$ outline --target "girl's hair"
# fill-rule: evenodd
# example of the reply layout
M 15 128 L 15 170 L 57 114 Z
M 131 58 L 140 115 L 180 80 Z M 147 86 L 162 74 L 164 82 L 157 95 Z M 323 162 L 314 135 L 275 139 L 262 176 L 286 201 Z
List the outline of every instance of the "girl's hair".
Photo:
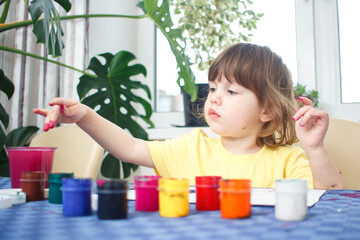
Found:
M 296 110 L 297 104 L 295 100 L 293 87 L 289 70 L 278 55 L 272 52 L 269 48 L 247 43 L 239 43 L 228 48 L 221 53 L 212 63 L 209 70 L 208 81 L 215 81 L 223 76 L 229 81 L 235 81 L 239 84 L 255 93 L 261 105 L 263 105 L 273 119 L 264 124 L 258 135 L 258 144 L 261 143 L 271 147 L 273 146 L 290 145 L 297 141 L 295 130 L 295 122 L 291 119 Z

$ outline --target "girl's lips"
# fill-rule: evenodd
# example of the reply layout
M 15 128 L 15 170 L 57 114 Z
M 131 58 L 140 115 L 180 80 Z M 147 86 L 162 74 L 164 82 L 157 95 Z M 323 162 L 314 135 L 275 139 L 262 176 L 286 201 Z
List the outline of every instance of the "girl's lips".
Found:
M 220 118 L 220 116 L 215 110 L 211 109 L 209 109 L 208 113 L 209 117 L 214 118 Z

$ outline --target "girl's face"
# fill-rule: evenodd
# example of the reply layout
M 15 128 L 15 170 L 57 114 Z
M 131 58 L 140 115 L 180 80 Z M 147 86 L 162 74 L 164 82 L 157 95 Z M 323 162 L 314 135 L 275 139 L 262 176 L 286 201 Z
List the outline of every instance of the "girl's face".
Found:
M 205 104 L 205 117 L 206 121 L 213 132 L 223 137 L 240 138 L 251 136 L 257 136 L 257 135 L 265 121 L 268 121 L 267 117 L 255 94 L 250 90 L 242 86 L 234 81 L 230 82 L 224 77 L 215 81 L 209 82 L 209 94 Z

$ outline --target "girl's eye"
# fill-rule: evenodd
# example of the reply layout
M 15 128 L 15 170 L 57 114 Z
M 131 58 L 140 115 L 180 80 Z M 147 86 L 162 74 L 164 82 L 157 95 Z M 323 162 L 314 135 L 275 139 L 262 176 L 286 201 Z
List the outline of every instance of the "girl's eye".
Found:
M 238 94 L 237 93 L 237 92 L 230 90 L 228 90 L 228 93 L 232 95 Z
M 209 90 L 209 92 L 215 92 L 216 88 L 214 88 L 210 87 Z

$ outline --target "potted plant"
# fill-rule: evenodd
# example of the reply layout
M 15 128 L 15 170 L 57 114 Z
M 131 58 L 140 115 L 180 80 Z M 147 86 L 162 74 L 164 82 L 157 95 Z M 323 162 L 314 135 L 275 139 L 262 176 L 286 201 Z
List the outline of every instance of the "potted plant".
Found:
M 136 117 L 143 120 L 151 127 L 153 125 L 150 119 L 152 112 L 151 104 L 147 100 L 152 98 L 148 87 L 139 81 L 130 80 L 131 76 L 146 75 L 146 68 L 140 64 L 129 64 L 135 57 L 131 52 L 121 51 L 115 54 L 105 53 L 91 59 L 87 70 L 78 69 L 35 54 L 6 46 L 0 45 L 0 50 L 20 54 L 56 64 L 82 73 L 77 89 L 79 97 L 83 103 L 93 108 L 99 105 L 98 113 L 116 124 L 130 131 L 135 137 L 147 139 L 147 132 L 132 118 Z M 32 24 L 34 33 L 38 41 L 46 46 L 50 56 L 55 57 L 60 56 L 64 47 L 62 39 L 63 32 L 61 26 L 61 21 L 77 18 L 106 17 L 114 17 L 135 19 L 149 18 L 161 31 L 167 39 L 178 64 L 179 79 L 183 79 L 185 91 L 190 94 L 192 99 L 196 98 L 197 89 L 194 83 L 194 78 L 187 57 L 184 52 L 182 33 L 173 27 L 170 15 L 168 1 L 162 1 L 160 5 L 157 0 L 143 0 L 137 5 L 145 12 L 138 16 L 97 14 L 93 15 L 78 15 L 60 16 L 53 3 L 57 3 L 67 12 L 72 8 L 69 0 L 33 0 L 28 9 L 31 19 L 18 22 L 5 23 L 10 0 L 0 2 L 4 6 L 0 21 L 0 33 L 5 34 L 8 30 Z M 101 170 L 103 175 L 107 177 L 120 177 L 119 161 L 109 154 L 104 159 Z M 5 135 L 5 131 L 8 125 L 7 114 L 3 107 L 0 107 L 1 120 L 4 130 L 1 127 L 0 136 L 0 149 L 7 157 L 3 147 L 10 137 Z M 0 89 L 9 96 L 7 88 L 10 81 L 4 73 L 0 77 Z M 138 166 L 132 164 L 122 163 L 125 178 Z M 132 107 L 131 102 L 139 103 L 146 113 L 141 114 Z M 132 92 L 135 88 L 145 91 L 147 99 L 140 97 Z M 120 111 L 119 105 L 126 109 L 125 113 Z M 100 58 L 104 58 L 105 64 L 101 63 Z M 9 164 L 5 158 L 3 165 Z M 117 88 L 120 84 L 126 88 Z M 121 95 L 125 96 L 125 100 L 119 97 Z M 104 99 L 110 99 L 105 104 Z M 93 94 L 91 90 L 98 90 Z
M 190 64 L 197 67 L 200 71 L 207 71 L 211 63 L 220 52 L 234 43 L 250 41 L 251 36 L 251 30 L 256 29 L 257 22 L 264 15 L 261 13 L 256 13 L 249 8 L 253 2 L 246 0 L 227 0 L 205 1 L 170 0 L 170 4 L 173 9 L 174 18 L 178 18 L 177 29 L 180 30 L 186 43 L 185 51 L 190 57 Z M 207 125 L 201 114 L 208 91 L 208 83 L 197 83 L 198 91 L 196 102 L 182 89 L 184 105 L 184 110 L 185 126 L 195 127 Z

